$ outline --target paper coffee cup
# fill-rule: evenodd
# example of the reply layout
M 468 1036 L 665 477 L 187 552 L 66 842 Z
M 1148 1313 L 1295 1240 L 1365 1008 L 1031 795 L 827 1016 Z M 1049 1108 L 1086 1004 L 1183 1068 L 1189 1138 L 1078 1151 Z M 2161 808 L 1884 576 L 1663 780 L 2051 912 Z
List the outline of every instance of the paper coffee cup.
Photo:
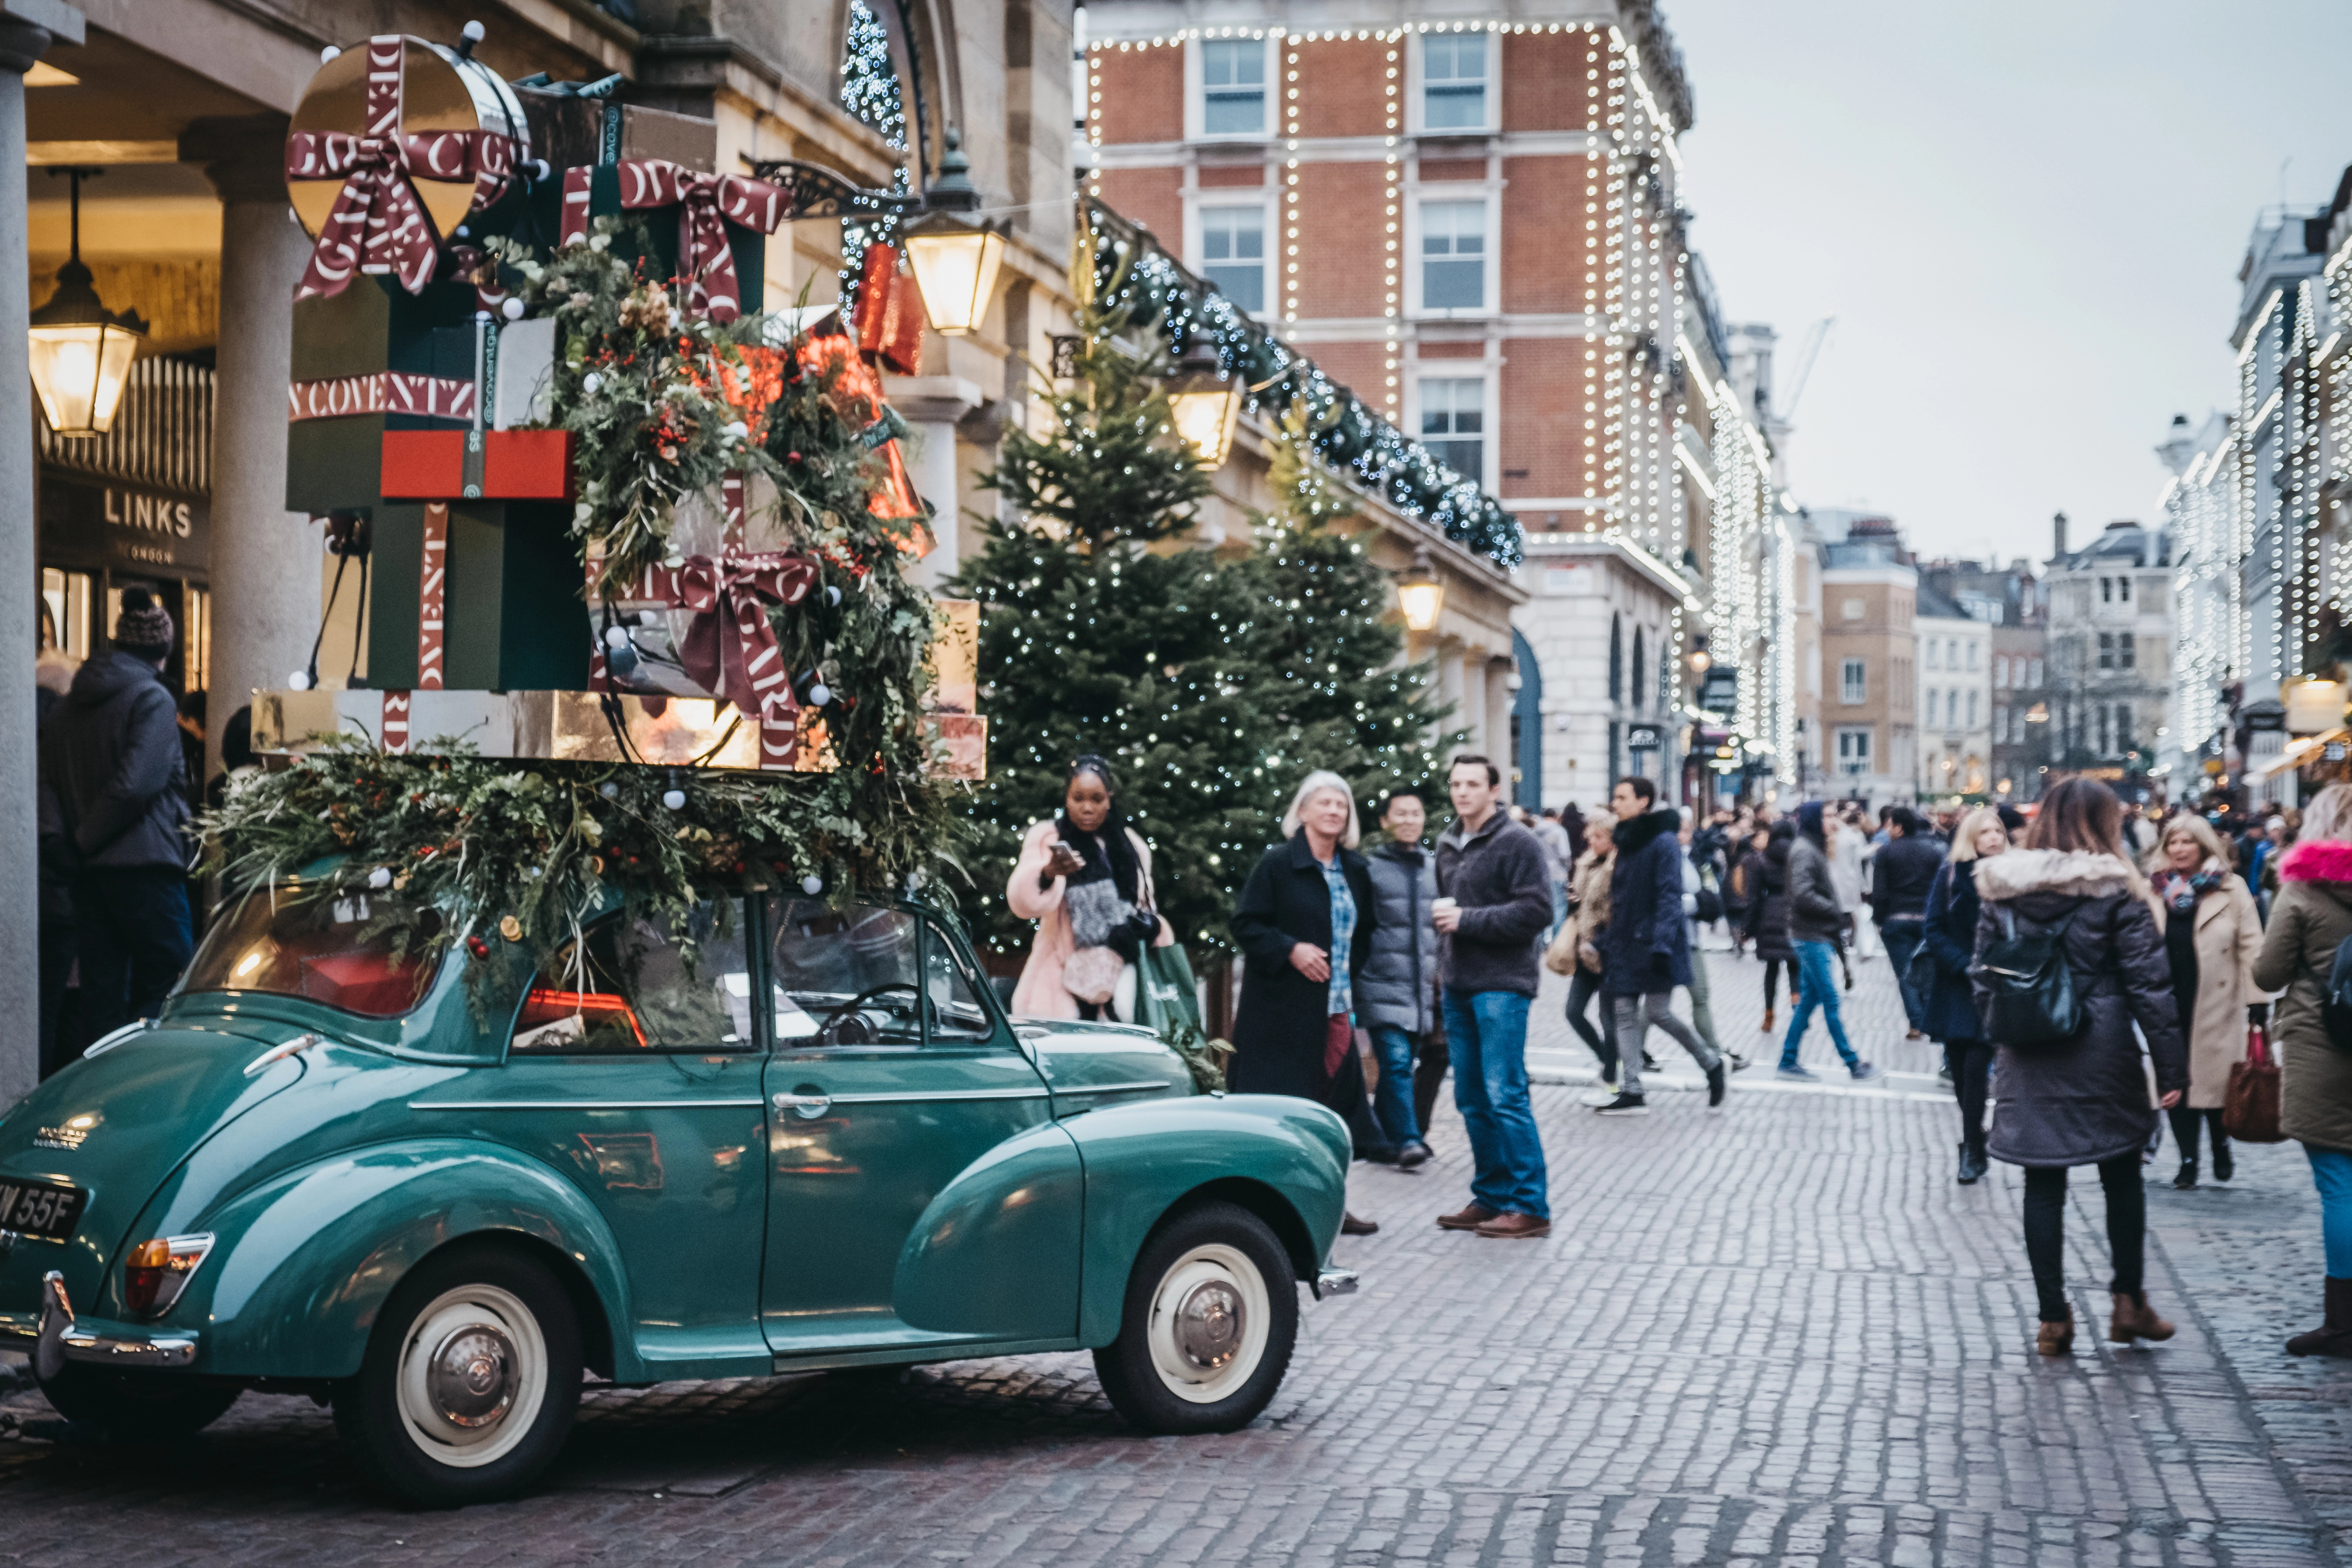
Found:
M 1433 913 L 1458 909 L 1458 900 L 1450 897 L 1440 897 L 1433 901 L 1431 907 Z

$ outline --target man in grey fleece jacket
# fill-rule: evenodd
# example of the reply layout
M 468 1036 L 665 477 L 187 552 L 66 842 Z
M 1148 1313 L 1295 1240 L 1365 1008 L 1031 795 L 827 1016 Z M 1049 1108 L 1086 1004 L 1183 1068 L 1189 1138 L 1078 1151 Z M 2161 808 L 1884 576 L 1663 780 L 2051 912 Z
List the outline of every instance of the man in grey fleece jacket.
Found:
M 1439 1226 L 1496 1238 L 1535 1238 L 1549 1233 L 1547 1170 L 1530 1101 L 1525 1062 L 1527 1017 L 1539 984 L 1538 941 L 1551 919 L 1549 881 L 1540 845 L 1498 806 L 1499 770 L 1485 756 L 1457 756 L 1449 774 L 1449 793 L 1458 821 L 1437 841 L 1436 868 L 1441 900 L 1433 918 L 1442 937 L 1443 1010 L 1456 1092 L 1475 1162 L 1471 1204 L 1440 1218 Z

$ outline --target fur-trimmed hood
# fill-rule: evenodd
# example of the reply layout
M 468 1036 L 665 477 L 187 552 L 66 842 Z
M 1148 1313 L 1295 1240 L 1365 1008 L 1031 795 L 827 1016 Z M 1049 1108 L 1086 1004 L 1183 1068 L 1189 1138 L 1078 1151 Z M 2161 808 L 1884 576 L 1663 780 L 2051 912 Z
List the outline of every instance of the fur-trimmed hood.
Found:
M 2128 891 L 2133 879 L 2130 867 L 2116 855 L 2026 848 L 2013 849 L 1975 861 L 1975 880 L 1979 898 L 1990 901 L 2012 900 L 2037 893 L 2082 898 L 2105 897 Z
M 1622 859 L 1630 859 L 1659 837 L 1677 834 L 1681 824 L 1679 812 L 1673 808 L 1661 806 L 1645 812 L 1628 821 L 1620 821 L 1614 830 L 1613 840 L 1617 856 Z
M 2288 847 L 2278 865 L 2281 880 L 2311 882 L 2315 881 L 2352 883 L 2352 843 L 2322 839 L 2303 840 Z

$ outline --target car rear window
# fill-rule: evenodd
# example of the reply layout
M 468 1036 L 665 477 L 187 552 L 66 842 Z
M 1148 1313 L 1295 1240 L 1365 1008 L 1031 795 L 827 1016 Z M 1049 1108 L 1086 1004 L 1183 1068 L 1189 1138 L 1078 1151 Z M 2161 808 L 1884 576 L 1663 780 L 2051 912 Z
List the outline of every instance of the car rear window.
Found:
M 442 928 L 439 912 L 399 898 L 365 894 L 320 898 L 281 888 L 257 891 L 222 914 L 205 941 L 183 984 L 182 992 L 247 992 L 298 996 L 365 1017 L 390 1018 L 413 1011 L 431 986 L 441 959 L 434 942 Z

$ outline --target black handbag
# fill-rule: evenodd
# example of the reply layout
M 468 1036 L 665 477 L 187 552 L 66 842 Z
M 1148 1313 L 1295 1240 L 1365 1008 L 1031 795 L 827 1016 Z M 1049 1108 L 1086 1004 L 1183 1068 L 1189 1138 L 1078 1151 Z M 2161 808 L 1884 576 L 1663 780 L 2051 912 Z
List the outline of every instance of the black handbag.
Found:
M 2064 938 L 2072 917 L 2049 930 L 2020 936 L 2012 910 L 2004 903 L 2000 908 L 2001 937 L 1990 944 L 1973 970 L 1987 986 L 1987 1031 L 1993 1043 L 2019 1050 L 2068 1044 L 2083 1030 L 2087 1016 L 2064 952 Z

